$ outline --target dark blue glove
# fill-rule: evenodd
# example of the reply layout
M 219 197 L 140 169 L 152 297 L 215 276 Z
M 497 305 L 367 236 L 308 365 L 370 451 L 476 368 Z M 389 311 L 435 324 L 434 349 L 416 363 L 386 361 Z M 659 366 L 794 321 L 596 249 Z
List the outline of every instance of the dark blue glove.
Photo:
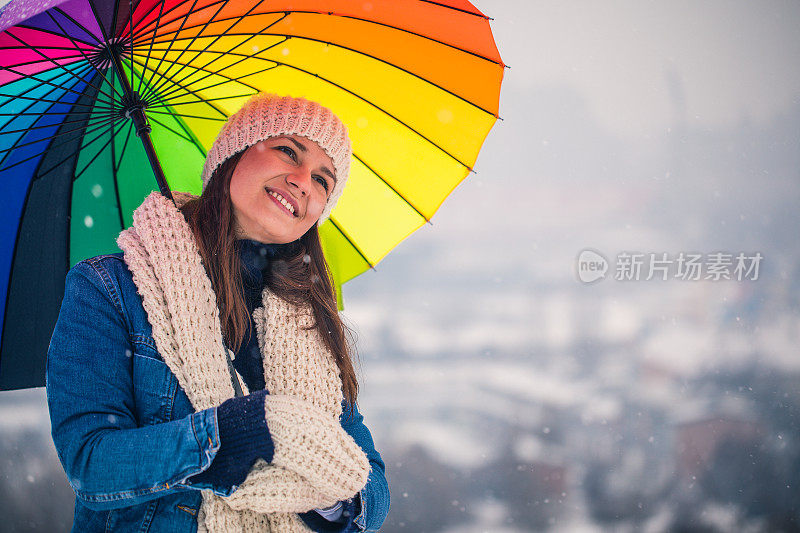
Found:
M 271 463 L 274 453 L 274 445 L 265 419 L 265 397 L 268 393 L 265 389 L 244 396 L 228 399 L 217 408 L 217 421 L 221 445 L 208 469 L 189 478 L 190 483 L 208 483 L 214 486 L 229 489 L 240 484 L 245 480 L 250 469 L 257 459 L 261 458 Z

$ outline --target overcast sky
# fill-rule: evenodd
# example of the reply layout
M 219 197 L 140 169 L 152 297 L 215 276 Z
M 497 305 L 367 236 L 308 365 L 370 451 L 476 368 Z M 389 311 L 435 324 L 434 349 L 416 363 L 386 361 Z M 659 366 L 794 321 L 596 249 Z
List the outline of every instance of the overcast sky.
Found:
M 676 94 L 667 73 L 674 71 L 681 80 L 688 116 L 710 126 L 732 124 L 745 115 L 757 120 L 771 117 L 798 103 L 800 94 L 800 2 L 767 0 L 757 2 L 736 0 L 714 1 L 579 1 L 485 0 L 474 3 L 488 16 L 493 17 L 492 28 L 502 56 L 511 69 L 506 78 L 506 88 L 513 91 L 543 85 L 568 85 L 580 91 L 604 125 L 614 132 L 627 135 L 643 135 L 669 126 Z M 514 113 L 515 109 L 504 106 L 505 114 Z

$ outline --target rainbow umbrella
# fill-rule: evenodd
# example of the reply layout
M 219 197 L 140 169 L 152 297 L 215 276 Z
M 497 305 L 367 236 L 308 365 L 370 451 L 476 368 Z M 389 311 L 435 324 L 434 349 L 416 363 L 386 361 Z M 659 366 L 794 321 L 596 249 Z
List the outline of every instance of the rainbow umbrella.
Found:
M 45 354 L 60 307 L 66 270 L 83 258 L 119 251 L 114 240 L 132 221 L 132 212 L 152 190 L 200 192 L 203 160 L 223 122 L 257 91 L 307 97 L 327 105 L 348 124 L 354 148 L 351 178 L 334 212 L 320 230 L 341 303 L 340 285 L 378 263 L 392 248 L 427 221 L 457 184 L 469 174 L 484 140 L 496 119 L 504 66 L 493 41 L 488 18 L 464 0 L 289 1 L 219 0 L 47 0 L 36 2 L 12 0 L 0 9 L 0 192 L 5 206 L 0 212 L 0 324 L 0 390 L 43 385 Z

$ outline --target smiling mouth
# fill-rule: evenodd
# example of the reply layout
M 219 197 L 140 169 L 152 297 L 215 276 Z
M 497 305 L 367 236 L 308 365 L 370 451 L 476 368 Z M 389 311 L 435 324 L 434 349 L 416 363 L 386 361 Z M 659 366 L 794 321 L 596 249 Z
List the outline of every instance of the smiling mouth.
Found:
M 298 216 L 295 212 L 294 206 L 280 194 L 267 188 L 265 188 L 266 193 L 289 214 L 294 217 Z

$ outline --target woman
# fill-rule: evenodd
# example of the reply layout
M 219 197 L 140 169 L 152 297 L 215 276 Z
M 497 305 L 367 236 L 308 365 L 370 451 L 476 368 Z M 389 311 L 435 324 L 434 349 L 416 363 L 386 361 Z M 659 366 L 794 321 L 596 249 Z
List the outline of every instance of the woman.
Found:
M 377 531 L 388 513 L 389 497 L 385 466 L 356 407 L 357 383 L 317 229 L 329 214 L 341 194 L 348 176 L 351 150 L 346 128 L 330 110 L 308 100 L 261 93 L 252 97 L 224 125 L 206 158 L 201 197 L 175 192 L 175 203 L 154 192 L 134 211 L 133 225 L 121 233 L 117 241 L 123 252 L 86 259 L 75 265 L 67 275 L 65 294 L 48 353 L 47 390 L 54 444 L 76 497 L 73 531 Z

